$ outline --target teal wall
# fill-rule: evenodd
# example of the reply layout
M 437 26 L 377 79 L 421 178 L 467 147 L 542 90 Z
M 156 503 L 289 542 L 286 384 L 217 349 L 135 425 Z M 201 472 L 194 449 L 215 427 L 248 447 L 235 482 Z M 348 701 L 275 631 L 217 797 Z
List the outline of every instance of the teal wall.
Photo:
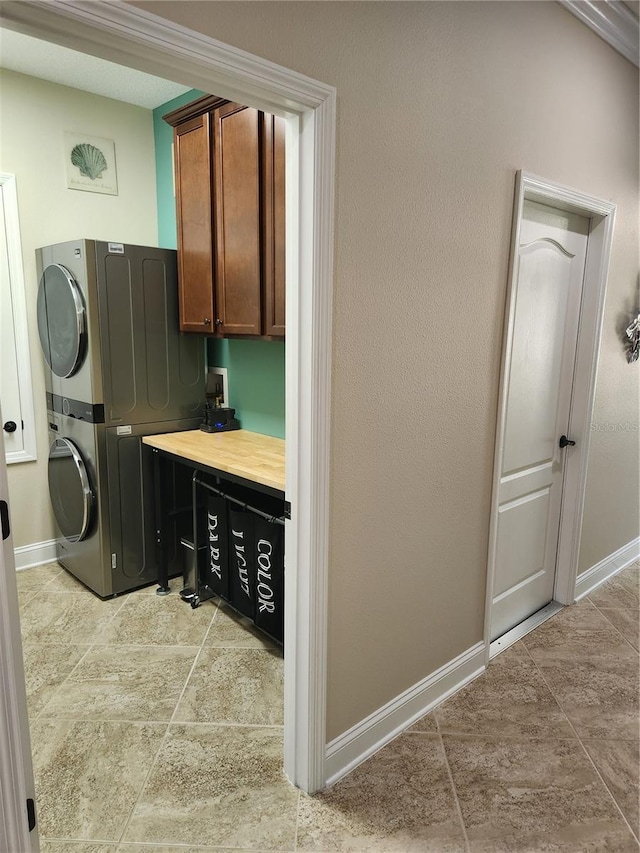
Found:
M 177 249 L 176 209 L 173 188 L 173 170 L 172 155 L 173 127 L 162 120 L 162 116 L 206 94 L 196 90 L 192 90 L 160 106 L 153 110 L 153 120 L 156 167 L 156 177 L 158 216 L 158 247 L 173 249 Z
M 229 389 L 229 406 L 236 409 L 236 416 L 244 429 L 281 438 L 285 438 L 285 343 L 281 341 L 230 339 L 212 339 L 208 340 L 208 364 L 212 367 L 226 367 Z
M 228 405 L 236 409 L 236 416 L 244 429 L 281 438 L 285 438 L 285 344 L 281 341 L 226 339 L 222 340 L 210 338 L 208 342 L 208 365 L 227 368 L 230 399 Z M 202 92 L 193 90 L 158 107 L 153 111 L 158 215 L 158 245 L 164 248 L 177 248 L 177 239 L 172 157 L 173 128 L 161 119 L 163 115 L 202 96 Z

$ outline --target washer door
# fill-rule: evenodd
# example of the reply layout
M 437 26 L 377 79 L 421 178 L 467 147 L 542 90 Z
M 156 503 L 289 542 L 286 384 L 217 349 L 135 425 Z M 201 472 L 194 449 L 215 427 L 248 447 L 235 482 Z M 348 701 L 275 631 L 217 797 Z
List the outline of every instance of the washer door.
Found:
M 71 440 L 64 438 L 56 438 L 50 449 L 48 467 L 49 493 L 55 517 L 59 528 L 64 537 L 71 542 L 78 542 L 85 538 L 90 528 L 94 501 L 94 494 L 91 487 L 87 470 L 79 450 Z
M 76 372 L 82 363 L 86 349 L 86 324 L 84 303 L 80 287 L 66 268 L 58 264 L 53 264 L 46 267 L 40 280 L 37 301 L 37 320 L 40 341 L 44 356 L 51 370 L 59 377 L 68 378 Z

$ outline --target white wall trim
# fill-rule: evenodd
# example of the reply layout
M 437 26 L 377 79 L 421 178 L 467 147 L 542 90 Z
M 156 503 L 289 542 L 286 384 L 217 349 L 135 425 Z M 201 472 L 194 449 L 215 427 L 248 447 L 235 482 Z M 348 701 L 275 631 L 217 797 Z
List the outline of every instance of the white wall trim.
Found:
M 20 231 L 16 176 L 8 173 L 0 173 L 0 188 L 3 197 L 6 239 L 7 258 L 13 315 L 18 384 L 20 400 L 20 413 L 24 426 L 22 430 L 23 450 L 7 451 L 5 455 L 7 464 L 36 461 L 37 457 L 36 430 L 33 400 L 33 390 L 23 265 Z
M 16 547 L 14 551 L 15 566 L 16 570 L 22 570 L 45 564 L 56 560 L 57 556 L 56 551 L 56 540 L 48 540 L 42 542 Z
M 640 558 L 640 536 L 577 576 L 575 600 L 579 601 L 593 591 L 603 583 L 629 565 Z
M 508 285 L 505 307 L 504 336 L 499 395 L 489 536 L 487 581 L 485 611 L 485 635 L 487 664 L 490 656 L 491 623 L 496 564 L 500 470 L 505 438 L 507 390 L 507 375 L 513 341 L 517 268 L 517 249 L 525 198 L 589 217 L 591 221 L 588 241 L 568 434 L 577 441 L 577 446 L 566 456 L 554 592 L 554 600 L 566 605 L 574 602 L 591 434 L 590 425 L 593 410 L 608 271 L 615 219 L 616 205 L 525 172 L 517 172 L 516 179 Z
M 386 704 L 328 744 L 326 758 L 327 785 L 332 785 L 384 746 L 401 732 L 482 673 L 485 668 L 485 644 L 481 641 Z
M 3 26 L 287 117 L 287 149 L 287 247 L 286 494 L 292 505 L 293 520 L 286 525 L 286 561 L 294 570 L 285 572 L 285 734 L 284 771 L 292 782 L 309 793 L 324 787 L 328 541 L 331 345 L 333 273 L 336 90 L 332 87 L 128 5 L 100 0 L 26 0 L 22 2 L 7 1 L 0 6 L 0 20 Z
M 638 18 L 619 0 L 563 0 L 557 0 L 561 5 L 590 28 L 612 47 L 627 59 L 637 66 L 639 65 L 639 25 Z

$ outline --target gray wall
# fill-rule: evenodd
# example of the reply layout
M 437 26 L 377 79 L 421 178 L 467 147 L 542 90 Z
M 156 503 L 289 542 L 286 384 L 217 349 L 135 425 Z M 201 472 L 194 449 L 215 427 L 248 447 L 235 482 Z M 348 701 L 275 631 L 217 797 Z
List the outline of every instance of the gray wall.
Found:
M 638 273 L 638 71 L 556 3 L 304 3 L 149 2 L 135 5 L 338 87 L 336 249 L 333 378 L 328 734 L 330 740 L 482 638 L 492 466 L 514 177 L 518 168 L 616 202 L 618 208 L 594 421 L 611 423 L 638 422 L 638 366 L 627 366 L 615 329 L 621 313 L 634 300 Z M 638 535 L 638 434 L 621 430 L 594 433 L 580 567 L 586 569 Z

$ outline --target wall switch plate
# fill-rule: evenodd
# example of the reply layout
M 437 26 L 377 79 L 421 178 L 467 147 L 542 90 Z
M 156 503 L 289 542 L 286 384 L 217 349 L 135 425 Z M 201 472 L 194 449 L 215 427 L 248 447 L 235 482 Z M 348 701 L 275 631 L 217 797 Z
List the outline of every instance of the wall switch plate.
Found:
M 219 367 L 208 367 L 206 391 L 207 394 L 215 394 L 217 384 L 221 386 L 223 399 L 221 405 L 223 407 L 230 407 L 229 398 L 229 392 L 227 368 Z

